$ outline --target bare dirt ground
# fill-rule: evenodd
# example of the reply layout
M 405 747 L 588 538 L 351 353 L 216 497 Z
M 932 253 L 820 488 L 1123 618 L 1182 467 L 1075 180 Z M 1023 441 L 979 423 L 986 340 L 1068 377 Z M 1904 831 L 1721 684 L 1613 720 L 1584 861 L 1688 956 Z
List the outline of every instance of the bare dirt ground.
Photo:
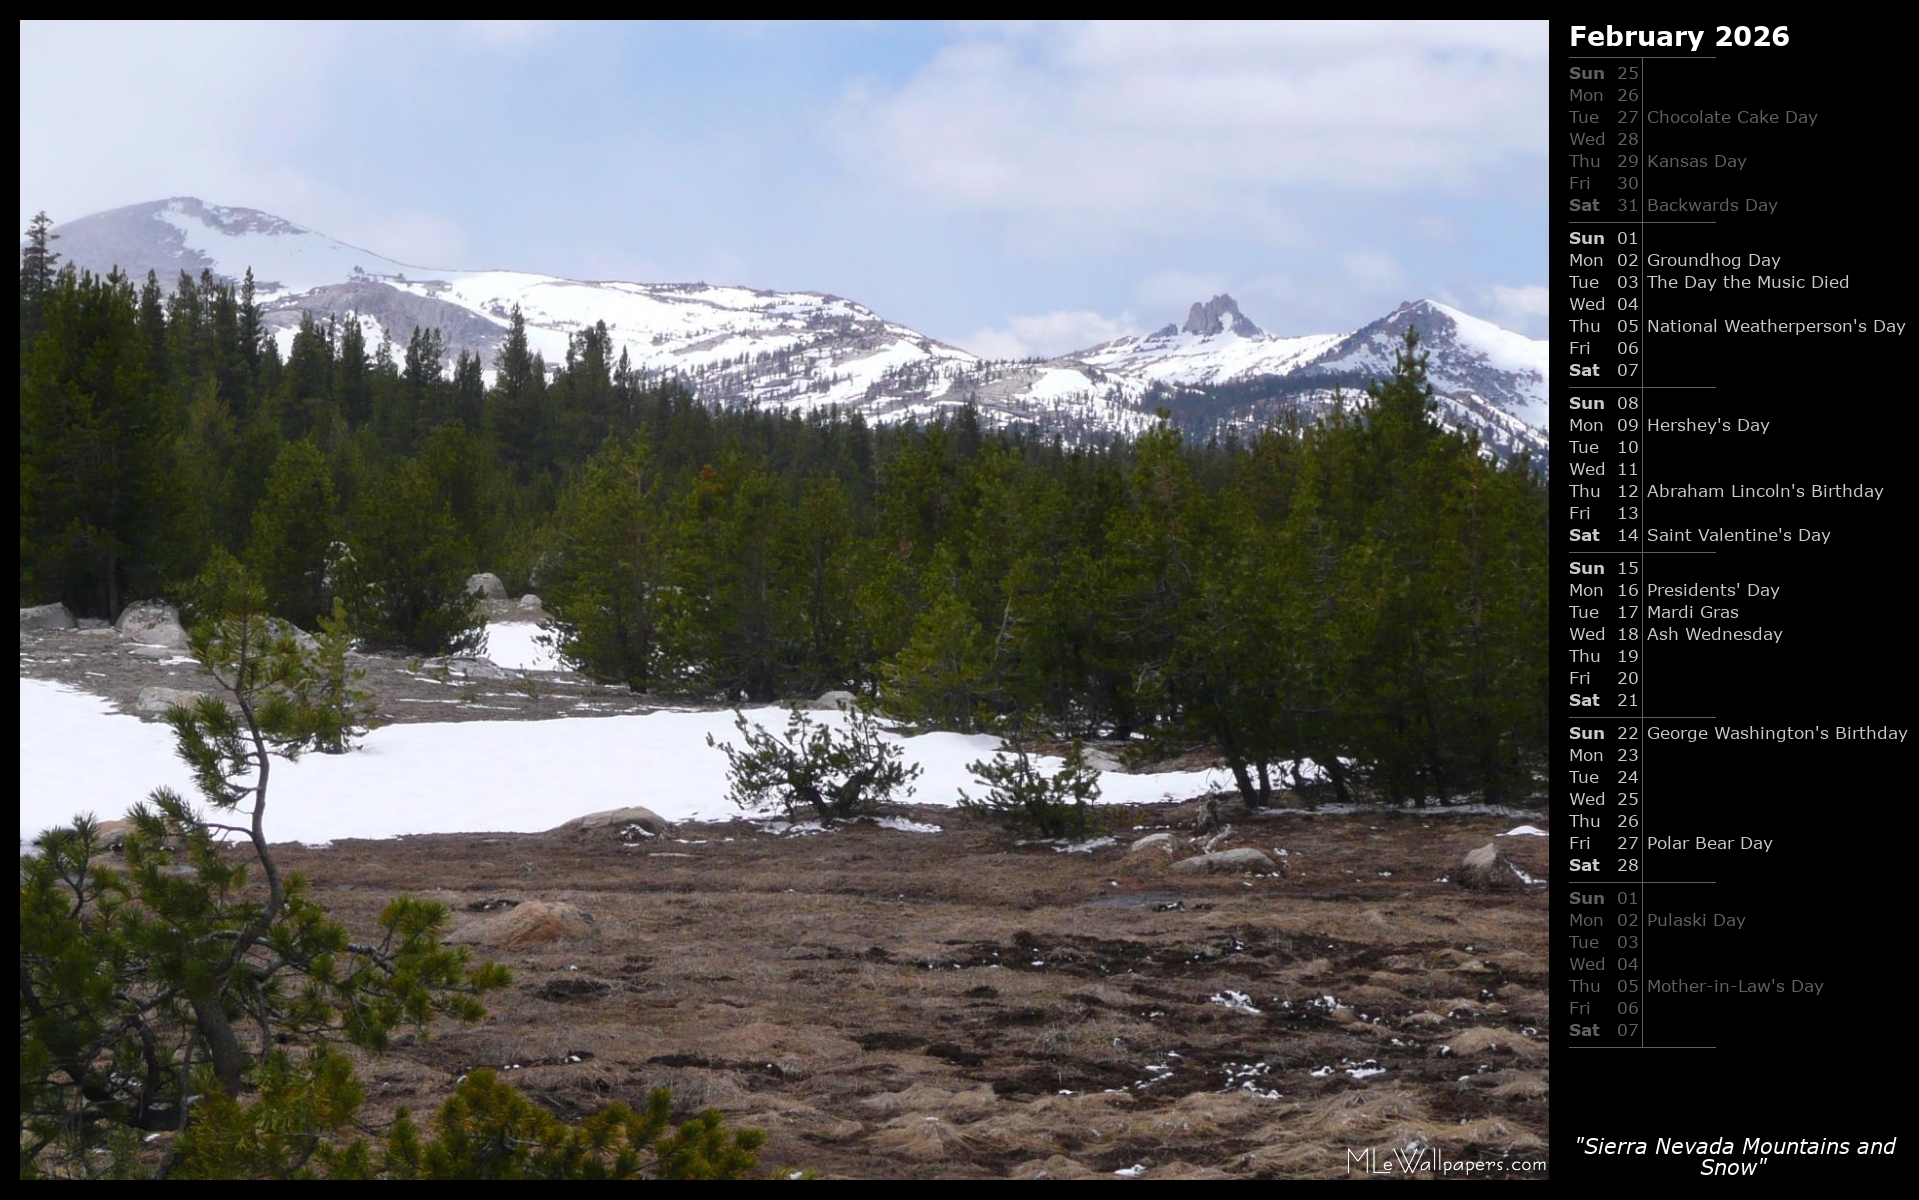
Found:
M 1547 838 L 1496 839 L 1536 886 L 1472 893 L 1445 882 L 1465 852 L 1538 815 L 1467 815 L 1441 810 L 1247 814 L 1228 804 L 1236 845 L 1284 851 L 1285 875 L 1191 876 L 1172 873 L 1162 852 L 1125 853 L 1133 837 L 1190 824 L 1196 804 L 1122 810 L 1113 843 L 1082 854 L 1019 843 L 996 827 L 947 808 L 899 809 L 938 835 L 855 824 L 827 834 L 776 837 L 749 823 L 685 827 L 629 846 L 614 828 L 575 833 L 442 835 L 279 848 L 283 864 L 311 876 L 318 901 L 358 934 L 370 934 L 387 899 L 407 891 L 452 908 L 455 938 L 480 940 L 520 902 L 565 901 L 592 918 L 588 935 L 519 949 L 479 948 L 517 976 L 478 1025 L 442 1024 L 361 1065 L 375 1122 L 402 1105 L 430 1112 L 463 1070 L 490 1065 L 554 1110 L 573 1116 L 670 1084 L 684 1112 L 710 1105 L 769 1134 L 763 1163 L 852 1177 L 1343 1177 L 1350 1152 L 1492 1163 L 1471 1177 L 1544 1177 L 1548 1130 Z M 399 658 L 355 656 L 390 720 L 541 719 L 645 711 L 660 705 L 568 674 L 537 672 L 463 678 Z M 194 664 L 97 631 L 22 632 L 21 675 L 63 681 L 134 710 L 142 687 L 204 688 Z
M 1550 1023 L 1544 888 L 1472 894 L 1442 881 L 1463 852 L 1514 826 L 1514 818 L 1400 813 L 1235 817 L 1243 844 L 1286 849 L 1287 876 L 1197 877 L 1169 873 L 1163 853 L 1126 854 L 1125 842 L 1083 854 L 1027 845 L 952 810 L 913 809 L 912 817 L 946 827 L 935 836 L 857 824 L 826 835 L 774 837 L 749 824 L 691 827 L 628 847 L 611 834 L 461 835 L 283 848 L 284 861 L 315 879 L 318 900 L 355 929 L 370 927 L 386 898 L 406 890 L 448 903 L 460 937 L 481 936 L 508 901 L 565 900 L 594 920 L 585 939 L 487 953 L 517 975 L 477 1026 L 442 1025 L 364 1067 L 375 1108 L 430 1106 L 462 1069 L 492 1065 L 554 1109 L 576 1115 L 667 1083 L 687 1109 L 710 1105 L 770 1135 L 763 1161 L 836 1175 L 895 1178 L 1104 1175 L 1282 1177 L 1347 1175 L 1347 1151 L 1437 1150 L 1446 1160 L 1498 1160 L 1490 1175 L 1544 1175 L 1511 1164 L 1547 1157 Z M 1517 865 L 1538 878 L 1547 870 L 1544 838 L 1499 838 Z M 1130 810 L 1143 832 L 1185 818 L 1190 806 Z

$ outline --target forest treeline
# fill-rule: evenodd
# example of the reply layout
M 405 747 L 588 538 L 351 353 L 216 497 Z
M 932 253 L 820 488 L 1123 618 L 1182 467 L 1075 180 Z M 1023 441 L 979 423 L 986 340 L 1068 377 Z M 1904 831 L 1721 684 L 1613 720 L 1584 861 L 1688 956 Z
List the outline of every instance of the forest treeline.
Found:
M 873 426 L 852 415 L 708 408 L 681 386 L 636 371 L 602 324 L 578 331 L 558 364 L 533 353 L 517 311 L 491 363 L 461 351 L 449 365 L 436 330 L 370 344 L 357 321 L 303 319 L 283 360 L 250 284 L 183 274 L 173 287 L 63 268 L 42 224 L 23 250 L 21 278 L 21 599 L 108 618 L 133 599 L 174 595 L 220 550 L 247 563 L 280 614 L 309 629 L 340 597 L 365 643 L 423 655 L 474 648 L 484 628 L 465 576 L 485 569 L 543 597 L 565 651 L 593 675 L 657 693 L 741 703 L 850 687 L 921 727 L 1130 738 L 1220 749 L 1247 804 L 1265 805 L 1283 788 L 1397 801 L 1528 792 L 1545 742 L 1547 524 L 1543 481 L 1527 462 L 1497 463 L 1427 418 L 1433 400 L 1414 338 L 1367 398 L 1310 427 L 1274 426 L 1237 441 L 1191 444 L 1166 422 L 1137 440 L 1082 444 L 987 428 L 970 408 L 927 423 Z

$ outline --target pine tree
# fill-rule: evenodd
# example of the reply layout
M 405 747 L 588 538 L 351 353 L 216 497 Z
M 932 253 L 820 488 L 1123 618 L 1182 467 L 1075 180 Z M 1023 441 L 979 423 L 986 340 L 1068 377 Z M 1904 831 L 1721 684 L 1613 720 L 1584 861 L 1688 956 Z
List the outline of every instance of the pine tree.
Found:
M 62 271 L 42 303 L 42 327 L 22 358 L 20 399 L 22 592 L 41 601 L 59 599 L 80 615 L 114 617 L 127 600 L 158 593 L 164 540 L 164 413 L 161 393 L 147 374 L 148 353 L 141 339 L 134 291 L 122 275 L 101 277 L 68 269 Z
M 478 653 L 485 644 L 485 622 L 476 597 L 465 588 L 473 560 L 470 546 L 461 537 L 449 503 L 425 470 L 410 464 L 370 486 L 360 500 L 348 534 L 348 551 L 339 566 L 341 592 L 354 625 L 370 645 L 428 655 Z
M 637 436 L 625 441 L 609 440 L 563 497 L 558 518 L 563 537 L 559 556 L 545 585 L 545 607 L 554 615 L 558 649 L 595 678 L 627 683 L 636 692 L 653 686 L 662 654 L 663 588 L 670 559 L 659 501 L 659 485 L 645 438 Z
M 314 629 L 319 618 L 333 608 L 326 577 L 329 558 L 339 530 L 331 479 L 322 454 L 310 439 L 289 443 L 280 451 L 268 480 L 265 497 L 253 515 L 246 560 L 263 587 L 270 610 L 305 629 Z
M 34 215 L 26 232 L 27 241 L 21 250 L 20 293 L 21 323 L 21 344 L 23 348 L 42 328 L 46 302 L 53 289 L 60 257 L 50 246 L 60 235 L 51 232 L 52 222 L 43 209 Z
M 488 400 L 487 427 L 505 460 L 512 465 L 519 480 L 525 482 L 533 471 L 545 433 L 545 417 L 542 399 L 545 388 L 544 368 L 530 349 L 524 317 L 518 305 L 514 305 L 507 333 L 494 357 L 496 381 Z
M 1059 770 L 1049 776 L 1042 773 L 1032 762 L 1029 742 L 1019 734 L 1007 741 L 1006 752 L 968 764 L 967 769 L 986 790 L 978 799 L 960 791 L 960 806 L 966 810 L 996 816 L 1010 828 L 1051 838 L 1085 837 L 1099 825 L 1094 807 L 1100 794 L 1098 772 L 1087 763 L 1084 745 L 1078 741 L 1071 743 Z
M 342 329 L 339 360 L 336 375 L 336 392 L 340 414 L 350 428 L 357 429 L 366 424 L 372 417 L 371 365 L 368 358 L 364 331 L 357 316 L 349 314 Z
M 122 871 L 104 863 L 104 840 L 88 816 L 36 838 L 37 854 L 22 858 L 20 933 L 22 1175 L 36 1174 L 45 1162 L 88 1164 L 124 1130 L 192 1129 L 191 1099 L 206 1080 L 228 1101 L 238 1096 L 258 1064 L 285 1040 L 305 1044 L 340 1039 L 378 1050 L 402 1023 L 423 1024 L 438 1013 L 471 1020 L 482 1014 L 477 996 L 507 983 L 506 971 L 440 944 L 448 914 L 443 906 L 401 896 L 381 914 L 382 940 L 356 943 L 308 897 L 306 880 L 280 869 L 265 827 L 275 760 L 294 757 L 313 731 L 312 710 L 286 682 L 313 668 L 292 641 L 275 633 L 258 592 L 227 560 L 202 579 L 193 653 L 225 693 L 167 713 L 180 753 L 194 775 L 205 809 L 162 787 L 131 812 Z
M 728 762 L 729 798 L 745 811 L 754 812 L 777 806 L 790 820 L 815 819 L 825 822 L 846 819 L 875 809 L 902 789 L 910 797 L 921 767 L 904 765 L 901 747 L 884 741 L 870 711 L 855 707 L 843 713 L 844 729 L 817 722 L 799 708 L 790 709 L 785 733 L 775 734 L 735 713 L 735 723 L 744 745 L 721 744 L 709 733 L 707 745 L 721 750 Z
M 921 728 L 973 732 L 987 726 L 1005 701 L 995 672 L 994 643 L 949 581 L 936 580 L 922 595 L 923 607 L 908 644 L 881 668 L 883 704 L 897 716 Z M 935 576 L 951 574 L 935 569 Z

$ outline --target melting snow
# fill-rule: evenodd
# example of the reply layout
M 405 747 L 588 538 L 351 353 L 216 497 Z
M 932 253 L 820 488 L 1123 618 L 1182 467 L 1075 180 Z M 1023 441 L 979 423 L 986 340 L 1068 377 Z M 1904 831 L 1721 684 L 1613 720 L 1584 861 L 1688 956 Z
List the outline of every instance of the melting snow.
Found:
M 731 711 L 630 714 L 584 719 L 393 724 L 371 732 L 358 751 L 345 755 L 304 755 L 297 763 L 275 762 L 267 823 L 275 840 L 312 842 L 433 832 L 541 831 L 596 807 L 643 804 L 670 821 L 736 819 L 741 812 L 726 801 L 725 758 L 704 744 L 707 733 L 726 743 L 737 739 Z M 112 819 L 160 785 L 195 796 L 190 774 L 175 756 L 171 729 L 118 713 L 105 700 L 49 681 L 21 679 L 19 828 L 28 839 L 84 810 Z M 976 786 L 965 766 L 995 753 L 997 741 L 988 736 L 935 733 L 886 741 L 903 746 L 906 761 L 924 768 L 913 801 L 931 806 L 956 806 L 959 789 Z M 1148 803 L 1165 795 L 1195 795 L 1225 782 L 1219 771 L 1139 776 L 1102 773 L 1103 800 L 1116 804 Z M 747 719 L 778 730 L 785 724 L 783 709 L 754 709 Z M 829 725 L 844 720 L 839 714 L 814 714 Z M 1038 759 L 1044 770 L 1058 770 L 1059 759 Z

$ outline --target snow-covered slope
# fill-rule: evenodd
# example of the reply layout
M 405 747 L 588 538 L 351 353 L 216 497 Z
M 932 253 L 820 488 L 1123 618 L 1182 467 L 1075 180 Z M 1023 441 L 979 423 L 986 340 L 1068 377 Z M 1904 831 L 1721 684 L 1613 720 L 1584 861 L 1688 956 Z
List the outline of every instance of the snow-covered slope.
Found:
M 1074 435 L 1139 432 L 1162 404 L 1189 428 L 1252 424 L 1288 410 L 1309 417 L 1329 405 L 1335 390 L 1355 394 L 1391 364 L 1391 350 L 1410 323 L 1421 328 L 1445 422 L 1478 431 L 1495 452 L 1544 451 L 1548 404 L 1545 345 L 1432 301 L 1415 301 L 1354 332 L 1281 336 L 1264 333 L 1226 294 L 1193 304 L 1184 323 L 1047 361 L 990 361 L 891 321 L 850 300 L 820 293 L 763 291 L 739 286 L 582 281 L 522 272 L 426 268 L 373 254 L 263 212 L 176 198 L 103 212 L 57 227 L 59 251 L 71 261 L 100 272 L 117 265 L 137 279 L 151 268 L 169 285 L 182 270 L 238 279 L 251 267 L 258 297 L 285 351 L 304 311 L 359 321 L 375 341 L 383 333 L 403 343 L 416 325 L 442 329 L 449 354 L 470 349 L 489 365 L 516 304 L 526 319 L 530 341 L 551 365 L 564 361 L 569 337 L 601 320 L 636 369 L 679 378 L 711 402 L 802 408 L 834 406 L 880 420 L 913 419 L 972 402 L 990 423 L 1033 425 Z

